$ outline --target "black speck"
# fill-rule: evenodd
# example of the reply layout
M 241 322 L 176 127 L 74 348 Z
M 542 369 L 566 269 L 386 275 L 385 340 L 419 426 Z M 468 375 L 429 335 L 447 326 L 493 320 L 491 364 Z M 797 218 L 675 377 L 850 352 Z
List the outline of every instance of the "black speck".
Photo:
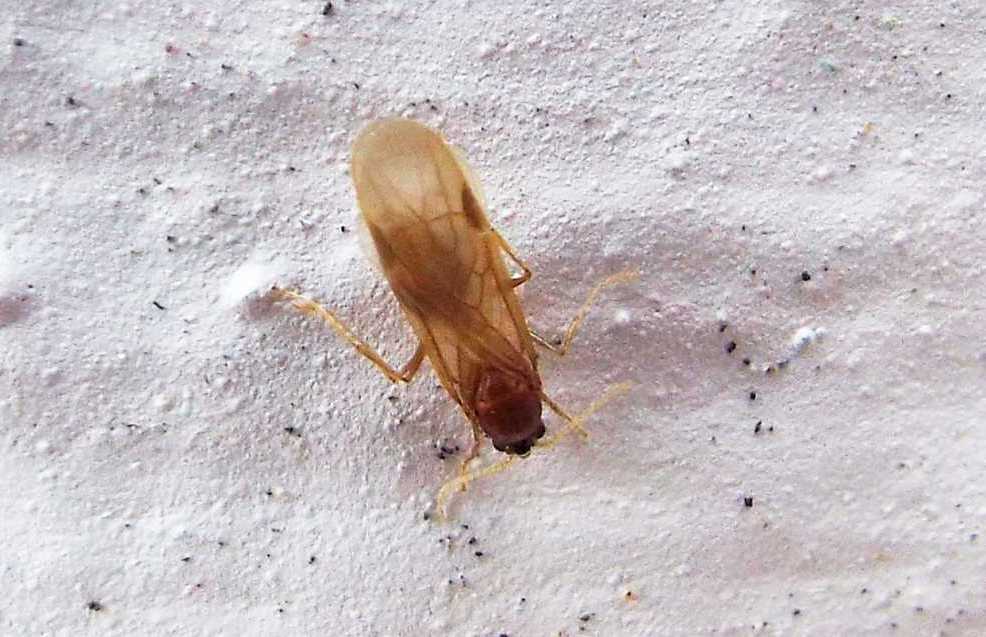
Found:
M 801 280 L 804 282 L 810 281 L 812 277 L 811 278 L 811 274 L 807 271 L 803 271 L 801 274 Z
M 340 226 L 340 230 L 343 234 L 344 233 L 348 232 L 347 228 L 344 224 Z
M 720 333 L 724 332 L 728 328 L 728 324 L 724 322 L 723 322 L 719 324 L 719 328 L 718 329 Z
M 744 506 L 747 508 L 752 508 L 753 506 L 753 497 L 751 496 L 745 496 L 743 500 Z
M 359 90 L 360 88 L 360 84 L 356 82 L 352 82 L 352 83 L 356 90 Z
M 481 551 L 477 551 L 475 552 L 474 553 L 475 557 L 480 558 L 484 556 L 484 553 Z
M 269 497 L 272 497 L 273 493 L 272 490 L 268 489 L 264 491 L 264 494 Z
M 280 614 L 283 614 L 285 612 L 283 608 L 278 608 L 277 612 Z
M 321 11 L 322 16 L 329 16 L 333 11 L 333 3 L 330 1 L 326 2 Z
M 104 607 L 103 604 L 96 600 L 92 600 L 87 603 L 86 608 L 91 611 L 96 612 L 102 611 Z
M 23 39 L 18 37 L 14 38 L 13 42 L 14 46 L 20 47 L 25 45 L 26 43 L 27 42 Z
M 232 71 L 233 69 L 232 65 L 221 63 L 220 67 L 222 71 L 227 72 Z
M 66 105 L 71 106 L 69 107 L 74 107 L 78 106 L 78 103 L 76 99 L 72 96 L 68 96 L 65 101 Z
M 799 609 L 794 609 L 792 613 L 792 615 L 796 617 L 801 615 L 801 610 Z
M 217 542 L 217 543 L 219 547 L 224 547 L 226 546 L 226 542 L 221 540 Z
M 527 600 L 526 597 L 521 597 L 520 599 L 520 603 L 526 603 Z
M 579 617 L 579 621 L 582 622 L 588 622 L 594 617 L 595 613 L 585 613 Z
M 749 392 L 749 400 L 753 401 L 756 400 L 757 396 L 757 392 L 756 391 L 753 391 Z
M 181 561 L 186 563 L 190 562 L 192 558 L 190 556 L 186 556 L 181 558 Z
M 165 310 L 166 308 L 158 302 L 155 300 L 156 301 L 152 301 L 152 303 L 157 309 L 161 310 Z
M 177 239 L 174 235 L 166 235 L 166 241 L 169 243 L 175 243 Z
M 290 435 L 292 435 L 297 437 L 301 437 L 300 430 L 293 426 L 284 427 L 284 432 Z
M 953 95 L 952 93 L 947 93 L 945 97 L 947 98 L 945 99 L 952 99 Z
M 939 23 L 939 25 L 940 28 L 945 28 L 946 26 L 947 25 L 943 22 Z
M 313 555 L 312 557 L 311 555 L 308 561 L 308 564 L 311 565 L 315 563 L 317 558 Z
M 762 421 L 757 421 L 754 428 L 754 434 L 759 434 L 761 431 L 762 425 Z
M 725 349 L 725 351 L 730 354 L 731 354 L 736 350 L 737 346 L 737 345 L 734 341 L 730 341 L 726 344 Z
M 467 542 L 469 545 L 473 545 L 477 543 L 477 538 L 473 536 L 472 538 L 471 536 Z
M 860 591 L 861 594 L 866 594 L 868 593 L 868 589 L 867 587 L 863 587 Z
M 817 105 L 813 105 L 812 107 L 812 111 L 815 113 L 819 112 L 818 111 L 818 109 Z
M 748 366 L 751 364 L 751 360 L 748 358 L 743 358 L 742 361 L 743 365 Z
M 427 521 L 430 520 L 431 516 L 429 512 L 424 512 L 422 515 L 423 520 Z

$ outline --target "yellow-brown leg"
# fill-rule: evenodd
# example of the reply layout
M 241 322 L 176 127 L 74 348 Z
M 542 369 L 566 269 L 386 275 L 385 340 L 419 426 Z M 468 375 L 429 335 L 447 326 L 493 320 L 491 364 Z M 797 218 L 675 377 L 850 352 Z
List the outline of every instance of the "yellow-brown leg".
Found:
M 639 275 L 636 271 L 628 270 L 610 276 L 602 280 L 591 289 L 582 305 L 568 326 L 560 344 L 553 344 L 544 337 L 532 330 L 530 332 L 533 340 L 538 344 L 559 356 L 564 356 L 576 335 L 586 315 L 598 296 L 604 289 L 618 284 L 625 283 L 635 280 Z
M 517 277 L 511 279 L 512 286 L 517 287 L 530 280 L 533 275 L 532 271 L 529 267 L 516 253 L 512 247 L 496 230 L 492 230 L 494 237 L 501 248 L 516 265 L 521 268 L 523 274 Z
M 609 386 L 600 397 L 595 400 L 584 410 L 573 418 L 559 405 L 542 391 L 541 396 L 544 403 L 561 418 L 566 421 L 567 427 L 547 438 L 543 439 L 535 444 L 535 448 L 544 449 L 551 448 L 571 432 L 576 431 L 584 438 L 588 438 L 588 433 L 582 423 L 614 399 L 626 394 L 633 387 L 631 382 L 624 382 Z
M 536 443 L 532 455 L 553 447 L 572 431 L 579 431 L 584 434 L 585 430 L 581 423 L 599 410 L 612 400 L 629 391 L 632 383 L 620 383 L 607 388 L 605 392 L 578 415 L 573 417 L 546 395 L 542 391 L 541 398 L 553 411 L 566 421 L 567 426 L 560 431 Z M 489 465 L 461 473 L 455 478 L 448 480 L 441 488 L 436 497 L 436 519 L 441 523 L 447 522 L 447 505 L 454 492 L 463 490 L 473 481 L 500 473 L 517 461 L 518 455 L 509 455 Z
M 287 301 L 297 310 L 304 314 L 322 319 L 341 337 L 351 344 L 361 354 L 377 366 L 391 382 L 410 382 L 420 367 L 424 357 L 424 350 L 419 344 L 413 356 L 399 371 L 395 369 L 388 363 L 370 346 L 359 338 L 339 319 L 332 312 L 311 299 L 296 292 L 275 287 L 270 291 L 274 301 Z
M 461 481 L 461 490 L 465 491 L 468 486 L 469 464 L 480 455 L 480 451 L 483 439 L 483 432 L 477 423 L 470 421 L 473 440 L 469 452 L 460 464 L 459 473 L 459 477 Z

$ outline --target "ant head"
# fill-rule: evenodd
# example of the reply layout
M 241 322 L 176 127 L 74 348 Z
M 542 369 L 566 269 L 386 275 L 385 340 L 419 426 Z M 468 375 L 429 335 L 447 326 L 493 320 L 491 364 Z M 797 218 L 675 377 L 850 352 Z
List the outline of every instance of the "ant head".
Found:
M 540 391 L 524 379 L 500 371 L 490 371 L 485 374 L 479 384 L 476 398 L 475 407 L 480 426 L 491 439 L 494 446 L 497 450 L 510 454 L 523 456 L 528 454 L 534 443 L 545 434 L 545 427 L 542 420 L 542 408 Z

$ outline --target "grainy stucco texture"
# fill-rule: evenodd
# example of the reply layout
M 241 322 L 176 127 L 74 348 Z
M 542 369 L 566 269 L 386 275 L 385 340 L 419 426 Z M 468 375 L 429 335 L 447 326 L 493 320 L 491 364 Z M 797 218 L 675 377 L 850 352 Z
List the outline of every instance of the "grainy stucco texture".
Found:
M 0 10 L 0 628 L 3 635 L 819 635 L 981 635 L 986 633 L 986 422 L 986 198 L 986 9 L 981 2 L 637 1 L 564 2 L 229 0 L 206 2 L 1 0 Z M 640 282 L 612 290 L 596 305 L 569 358 L 543 360 L 545 386 L 575 412 L 616 381 L 633 381 L 635 390 L 591 419 L 588 443 L 571 440 L 487 480 L 454 501 L 449 526 L 424 519 L 442 482 L 455 475 L 457 456 L 441 460 L 439 446 L 467 443 L 465 421 L 428 372 L 409 387 L 391 386 L 328 329 L 264 300 L 270 284 L 297 287 L 328 304 L 396 364 L 411 354 L 414 343 L 382 278 L 361 253 L 348 168 L 350 142 L 367 121 L 397 114 L 437 127 L 470 158 L 485 186 L 491 218 L 536 270 L 522 297 L 533 325 L 557 335 L 596 279 L 628 267 L 640 269 Z

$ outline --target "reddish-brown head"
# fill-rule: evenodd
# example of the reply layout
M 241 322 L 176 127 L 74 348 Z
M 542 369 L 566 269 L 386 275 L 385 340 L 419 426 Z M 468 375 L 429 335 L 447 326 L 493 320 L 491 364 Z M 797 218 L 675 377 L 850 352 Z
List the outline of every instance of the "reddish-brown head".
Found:
M 539 389 L 522 378 L 494 370 L 489 370 L 483 376 L 477 388 L 475 407 L 481 428 L 490 437 L 495 448 L 508 454 L 525 455 L 529 452 L 535 441 L 544 435 L 545 429 L 542 419 L 542 407 Z

